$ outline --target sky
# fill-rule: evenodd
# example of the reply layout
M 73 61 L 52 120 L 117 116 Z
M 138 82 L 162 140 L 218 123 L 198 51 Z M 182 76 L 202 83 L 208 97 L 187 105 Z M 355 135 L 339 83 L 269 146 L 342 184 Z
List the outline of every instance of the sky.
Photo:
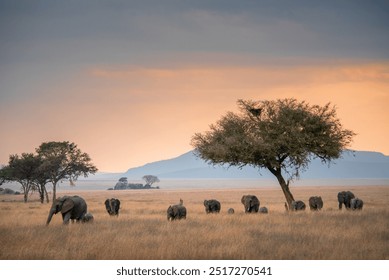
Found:
M 254 1 L 250 0 L 180 1 L 110 1 L 86 0 L 82 1 L 0 0 L 0 163 L 6 164 L 10 155 L 34 151 L 44 141 L 70 141 L 76 143 L 82 151 L 88 153 L 99 170 L 103 172 L 119 172 L 151 162 L 175 157 L 194 148 L 189 143 L 195 133 L 205 131 L 228 111 L 237 112 L 237 99 L 271 100 L 281 98 L 295 98 L 313 104 L 324 105 L 329 102 L 337 107 L 337 115 L 345 128 L 353 130 L 356 135 L 350 149 L 380 152 L 389 156 L 389 1 L 335 1 Z

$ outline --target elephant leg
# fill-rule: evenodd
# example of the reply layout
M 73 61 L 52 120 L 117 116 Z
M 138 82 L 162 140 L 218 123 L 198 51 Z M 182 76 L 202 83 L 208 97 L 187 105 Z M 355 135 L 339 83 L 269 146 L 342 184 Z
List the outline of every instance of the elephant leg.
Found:
M 342 208 L 342 202 L 339 202 L 339 210 L 343 209 Z
M 63 224 L 67 225 L 69 222 L 71 215 L 70 211 L 69 213 L 68 211 L 67 213 L 63 214 Z

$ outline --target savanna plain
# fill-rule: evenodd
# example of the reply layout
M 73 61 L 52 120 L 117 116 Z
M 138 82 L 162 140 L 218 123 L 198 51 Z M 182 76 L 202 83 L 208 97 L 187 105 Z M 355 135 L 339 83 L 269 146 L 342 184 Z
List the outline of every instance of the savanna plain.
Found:
M 313 195 L 321 195 L 325 204 L 321 212 L 310 211 L 308 206 L 304 212 L 285 212 L 282 190 L 278 188 L 225 189 L 175 189 L 110 191 L 106 190 L 89 191 L 83 190 L 59 191 L 56 196 L 69 195 L 78 195 L 83 197 L 95 219 L 92 224 L 71 223 L 67 226 L 62 225 L 62 218 L 60 214 L 55 215 L 49 227 L 45 224 L 51 204 L 43 204 L 33 195 L 28 203 L 22 202 L 22 196 L 8 195 L 0 196 L 0 260 L 29 260 L 33 259 L 60 260 L 86 259 L 107 260 L 137 259 L 146 260 L 234 259 L 238 260 L 255 259 L 291 260 L 296 259 L 336 260 L 341 259 L 389 259 L 389 187 L 378 186 L 332 187 L 296 187 L 291 189 L 296 199 L 301 199 L 308 205 L 308 198 Z M 358 211 L 338 210 L 337 193 L 343 190 L 350 190 L 358 197 L 364 200 L 364 210 Z M 240 199 L 244 194 L 253 194 L 259 198 L 261 206 L 266 206 L 269 210 L 269 214 L 245 214 Z M 187 220 L 168 222 L 166 212 L 169 205 L 178 203 L 182 198 L 187 209 Z M 112 197 L 120 199 L 121 204 L 119 217 L 110 217 L 105 210 L 104 200 Z M 206 214 L 203 205 L 204 199 L 218 199 L 222 206 L 220 214 Z M 228 208 L 235 208 L 235 214 L 227 214 Z

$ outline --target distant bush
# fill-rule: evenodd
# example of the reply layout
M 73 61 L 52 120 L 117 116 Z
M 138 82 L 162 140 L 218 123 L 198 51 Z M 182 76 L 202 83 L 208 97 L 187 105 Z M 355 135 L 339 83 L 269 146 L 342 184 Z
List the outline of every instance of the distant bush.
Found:
M 9 194 L 19 195 L 21 193 L 8 188 L 0 188 L 0 195 L 4 195 Z
M 120 178 L 113 189 L 116 190 L 135 189 L 159 189 L 159 186 L 155 187 L 153 187 L 149 184 L 146 184 L 144 185 L 140 183 L 129 183 L 127 182 L 127 178 Z

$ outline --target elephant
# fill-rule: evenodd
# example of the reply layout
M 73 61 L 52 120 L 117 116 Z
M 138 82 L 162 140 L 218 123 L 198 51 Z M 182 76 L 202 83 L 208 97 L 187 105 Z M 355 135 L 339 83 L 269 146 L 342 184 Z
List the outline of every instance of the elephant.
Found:
M 204 200 L 205 211 L 207 214 L 212 213 L 219 213 L 221 209 L 221 205 L 220 202 L 214 199 L 210 199 L 212 200 Z
M 362 200 L 358 198 L 353 198 L 352 200 L 351 198 L 350 205 L 350 209 L 355 210 L 362 210 L 363 206 L 363 200 Z
M 321 210 L 323 207 L 323 201 L 321 197 L 322 196 L 313 196 L 309 198 L 309 204 L 310 210 L 314 211 Z
M 84 217 L 87 212 L 87 205 L 84 199 L 78 196 L 64 196 L 56 199 L 53 203 L 48 216 L 46 224 L 49 225 L 53 215 L 61 212 L 63 220 L 63 224 L 66 225 L 69 223 L 69 220 L 76 220 L 77 222 L 82 221 Z
M 234 214 L 235 212 L 233 208 L 229 208 L 227 212 L 229 214 Z
M 338 193 L 339 210 L 343 209 L 342 208 L 342 204 L 344 204 L 347 210 L 348 209 L 349 209 L 351 205 L 350 204 L 352 199 L 356 197 L 354 195 L 351 191 L 343 191 Z
M 187 212 L 186 208 L 183 204 L 183 200 L 181 198 L 179 204 L 169 206 L 167 210 L 167 217 L 168 221 L 170 221 L 182 219 L 186 219 L 186 216 Z
M 85 214 L 82 220 L 83 223 L 90 223 L 94 221 L 94 216 L 89 212 Z
M 249 213 L 258 212 L 260 203 L 259 199 L 254 195 L 243 195 L 241 199 L 241 203 L 244 205 L 245 209 L 245 213 Z
M 106 209 L 109 215 L 112 216 L 118 216 L 119 214 L 120 204 L 120 200 L 115 198 L 110 198 L 112 199 L 106 199 L 105 204 Z
M 259 213 L 262 214 L 268 214 L 268 208 L 266 207 L 260 207 L 259 209 Z
M 294 211 L 300 211 L 305 210 L 306 206 L 304 202 L 300 200 L 296 201 L 292 201 L 291 206 L 291 210 Z

